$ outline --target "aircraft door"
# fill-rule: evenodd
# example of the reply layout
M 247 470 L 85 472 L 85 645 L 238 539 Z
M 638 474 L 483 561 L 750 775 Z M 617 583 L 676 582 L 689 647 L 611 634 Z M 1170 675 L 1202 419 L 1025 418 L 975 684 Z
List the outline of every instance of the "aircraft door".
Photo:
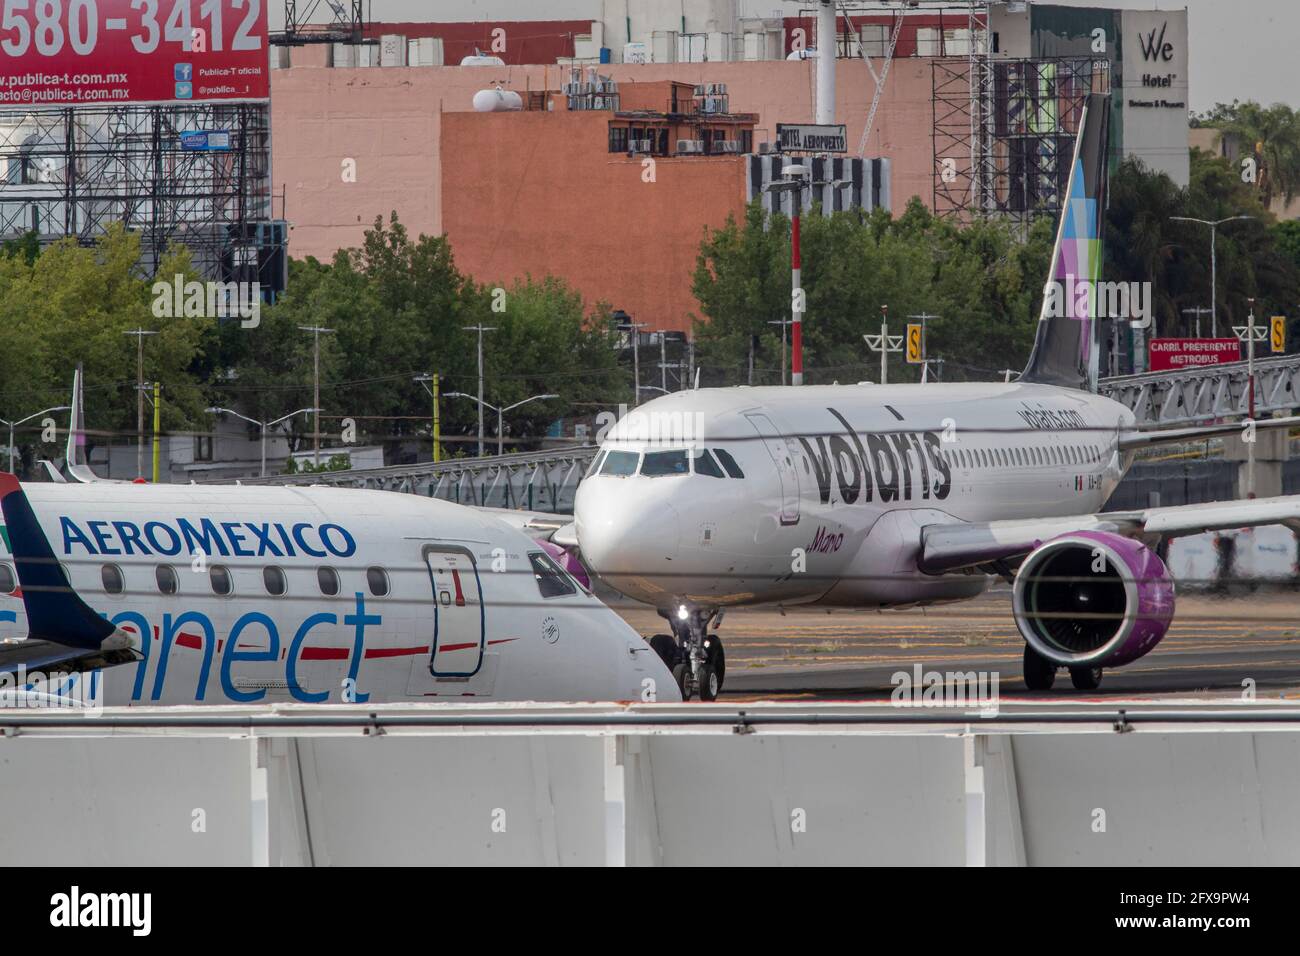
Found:
M 749 413 L 744 416 L 759 434 L 763 444 L 776 467 L 779 478 L 782 503 L 781 508 L 781 524 L 786 525 L 797 524 L 800 518 L 799 489 L 799 473 L 796 465 L 797 453 L 794 449 L 795 442 L 793 438 L 783 438 L 769 417 L 761 413 Z
M 471 677 L 478 672 L 483 663 L 485 640 L 485 612 L 477 569 L 472 554 L 465 548 L 426 548 L 425 559 L 430 575 L 435 608 L 434 619 L 434 634 L 429 665 L 430 673 L 435 677 Z

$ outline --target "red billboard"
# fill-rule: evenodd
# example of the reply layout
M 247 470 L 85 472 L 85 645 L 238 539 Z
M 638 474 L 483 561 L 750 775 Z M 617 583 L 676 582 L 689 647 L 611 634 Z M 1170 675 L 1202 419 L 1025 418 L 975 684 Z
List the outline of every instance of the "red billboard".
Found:
M 0 106 L 54 106 L 141 103 L 181 104 L 192 101 L 268 99 L 269 95 L 267 0 L 0 0 Z
M 1241 361 L 1241 343 L 1235 338 L 1192 338 L 1180 339 L 1156 338 L 1149 343 L 1149 371 L 1174 371 Z

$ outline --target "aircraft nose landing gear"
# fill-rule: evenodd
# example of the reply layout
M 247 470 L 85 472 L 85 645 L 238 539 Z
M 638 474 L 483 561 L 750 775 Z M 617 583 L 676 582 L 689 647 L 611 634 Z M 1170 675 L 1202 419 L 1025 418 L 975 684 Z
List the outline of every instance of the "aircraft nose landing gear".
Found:
M 716 609 L 689 608 L 683 604 L 675 613 L 660 612 L 670 623 L 674 635 L 656 635 L 650 639 L 651 646 L 671 670 L 685 701 L 696 695 L 703 701 L 714 701 L 721 691 L 725 677 L 725 652 L 719 635 L 708 631 L 709 623 L 718 624 L 721 620 L 721 613 Z

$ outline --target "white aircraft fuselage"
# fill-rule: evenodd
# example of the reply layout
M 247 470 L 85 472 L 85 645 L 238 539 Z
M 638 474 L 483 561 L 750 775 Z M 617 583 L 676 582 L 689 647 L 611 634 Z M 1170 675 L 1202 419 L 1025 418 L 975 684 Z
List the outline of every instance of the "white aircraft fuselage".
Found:
M 576 499 L 575 520 L 581 552 L 602 580 L 629 596 L 667 611 L 682 604 L 711 607 L 768 603 L 879 607 L 961 599 L 975 596 L 987 586 L 987 575 L 927 575 L 916 568 L 922 525 L 1092 513 L 1101 509 L 1132 460 L 1118 449 L 1118 432 L 1133 425 L 1135 416 L 1124 406 L 1092 393 L 1038 384 L 932 384 L 727 388 L 678 392 L 643 405 L 611 429 Z M 718 450 L 730 456 L 744 477 L 734 477 Z M 683 450 L 690 472 L 678 473 Z
M 95 611 L 140 641 L 144 660 L 76 676 L 102 682 L 95 698 L 109 705 L 196 703 L 679 699 L 672 677 L 635 631 L 556 565 L 536 542 L 487 515 L 446 502 L 393 493 L 325 488 L 30 484 L 22 488 L 74 591 Z M 14 579 L 13 549 L 6 535 L 0 570 L 10 594 L 0 594 L 0 639 L 22 639 L 29 633 L 24 602 Z

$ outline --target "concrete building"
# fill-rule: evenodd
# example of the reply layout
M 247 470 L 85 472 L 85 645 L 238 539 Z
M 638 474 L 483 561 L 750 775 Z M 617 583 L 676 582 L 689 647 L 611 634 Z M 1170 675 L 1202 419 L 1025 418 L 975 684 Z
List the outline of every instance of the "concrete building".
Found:
M 1153 169 L 1166 172 L 1177 184 L 1186 186 L 1189 176 L 1188 16 L 1186 10 L 1141 10 L 1088 8 L 1036 3 L 1008 4 L 990 6 L 989 32 L 995 57 L 1051 58 L 1073 56 L 1104 58 L 1109 62 L 1112 96 L 1112 148 L 1114 157 L 1136 157 Z
M 688 291 L 701 237 L 741 211 L 753 192 L 741 158 L 776 140 L 776 124 L 813 122 L 816 59 L 786 59 L 817 43 L 811 19 L 783 16 L 799 8 L 748 0 L 628 3 L 623 0 L 558 0 L 545 6 L 546 21 L 518 2 L 478 2 L 434 5 L 423 24 L 371 24 L 371 32 L 388 40 L 368 66 L 358 48 L 278 48 L 272 75 L 275 181 L 284 192 L 292 255 L 322 257 L 358 243 L 375 218 L 395 210 L 412 233 L 449 234 L 459 265 L 481 282 L 507 283 L 526 274 L 555 274 L 575 285 L 590 305 L 601 300 L 662 328 L 685 330 L 698 307 Z M 896 11 L 838 20 L 835 118 L 846 126 L 848 157 L 885 161 L 870 167 L 878 186 L 859 198 L 898 211 L 914 195 L 945 216 L 981 210 L 1023 216 L 1054 212 L 1060 189 L 1060 159 L 1072 144 L 1078 97 L 1100 76 L 1112 83 L 1119 154 L 1132 153 L 1184 183 L 1187 177 L 1186 12 L 1152 15 L 1036 4 L 994 4 L 988 28 L 963 5 L 922 9 L 895 21 Z M 616 85 L 627 107 L 658 97 L 655 123 L 566 115 L 549 108 L 475 114 L 475 94 L 513 91 L 525 105 L 561 87 L 574 67 L 589 64 Z M 724 140 L 739 152 L 679 156 L 673 123 L 672 89 L 725 85 L 731 112 L 753 115 Z M 980 97 L 994 111 L 1032 110 L 1032 121 L 1011 117 L 996 129 L 977 132 Z M 400 63 L 455 62 L 467 44 L 504 62 L 479 66 L 404 66 Z M 880 91 L 863 53 L 882 71 L 893 22 L 899 26 L 888 73 Z M 641 181 L 643 151 L 657 159 L 654 182 Z M 972 63 L 988 77 L 987 86 L 971 94 Z M 973 200 L 971 157 L 978 157 L 974 177 L 990 179 Z M 650 148 L 623 152 L 621 135 Z M 985 135 L 989 150 L 971 148 L 976 135 Z M 1020 77 L 1020 87 L 1009 97 L 1007 77 Z M 1094 51 L 1096 29 L 1104 31 L 1102 51 Z M 1160 106 L 1131 106 L 1138 99 L 1160 100 Z

